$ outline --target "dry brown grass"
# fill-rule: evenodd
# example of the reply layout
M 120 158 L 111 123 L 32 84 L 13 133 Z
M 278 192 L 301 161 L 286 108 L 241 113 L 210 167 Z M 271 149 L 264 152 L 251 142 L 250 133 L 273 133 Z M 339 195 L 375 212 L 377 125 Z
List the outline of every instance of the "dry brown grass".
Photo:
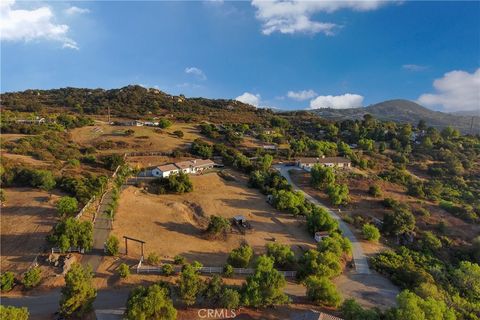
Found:
M 146 241 L 146 256 L 150 252 L 157 252 L 164 261 L 171 261 L 175 255 L 183 255 L 189 262 L 197 260 L 207 266 L 220 266 L 225 264 L 229 252 L 244 242 L 252 246 L 257 254 L 265 252 L 265 245 L 274 237 L 278 243 L 290 245 L 295 252 L 300 253 L 303 249 L 314 248 L 314 242 L 305 230 L 305 223 L 272 208 L 265 200 L 265 196 L 254 189 L 246 188 L 246 182 L 244 177 L 240 177 L 236 174 L 237 181 L 225 181 L 215 173 L 191 177 L 194 187 L 194 191 L 190 193 L 181 195 L 158 195 L 148 194 L 135 187 L 129 187 L 122 192 L 113 232 L 119 239 L 125 235 Z M 239 214 L 244 215 L 252 225 L 253 231 L 244 235 L 237 233 L 229 234 L 226 240 L 208 240 L 203 237 L 203 233 L 210 215 L 217 215 L 229 218 Z M 140 254 L 140 248 L 132 243 L 129 247 L 129 255 L 138 258 Z M 124 243 L 121 241 L 121 252 L 124 252 Z
M 27 188 L 7 188 L 2 190 L 6 192 L 7 201 L 1 210 L 1 267 L 2 271 L 12 270 L 19 273 L 25 271 L 32 262 L 35 256 L 42 251 L 46 243 L 46 236 L 51 230 L 53 226 L 58 220 L 56 215 L 55 204 L 61 195 L 55 192 L 50 198 L 49 193 L 37 189 Z
M 187 148 L 191 142 L 200 137 L 199 132 L 195 125 L 191 124 L 175 123 L 170 128 L 161 130 L 157 128 L 148 127 L 113 126 L 106 124 L 98 124 L 94 126 L 88 126 L 71 130 L 72 139 L 81 145 L 88 146 L 94 146 L 101 142 L 110 140 L 114 142 L 125 142 L 129 146 L 103 150 L 99 150 L 100 153 L 122 152 L 145 151 L 163 151 L 168 152 L 180 148 Z M 176 137 L 173 132 L 180 129 L 184 134 L 183 138 Z M 136 132 L 132 136 L 126 136 L 122 133 L 130 129 Z

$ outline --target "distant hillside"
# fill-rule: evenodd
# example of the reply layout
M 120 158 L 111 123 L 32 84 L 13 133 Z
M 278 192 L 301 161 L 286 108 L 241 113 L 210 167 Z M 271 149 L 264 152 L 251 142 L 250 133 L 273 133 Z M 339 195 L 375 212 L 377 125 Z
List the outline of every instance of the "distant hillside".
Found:
M 479 109 L 475 110 L 467 110 L 451 112 L 449 113 L 451 114 L 459 116 L 475 116 L 480 117 L 480 107 L 479 105 Z
M 66 111 L 79 112 L 87 114 L 107 114 L 110 107 L 111 116 L 134 118 L 156 116 L 164 114 L 170 114 L 192 120 L 204 120 L 228 122 L 257 122 L 264 117 L 273 114 L 270 110 L 258 109 L 253 106 L 235 100 L 225 99 L 188 98 L 181 96 L 170 95 L 156 89 L 150 89 L 135 85 L 131 85 L 118 89 L 106 90 L 102 89 L 68 88 L 45 90 L 28 90 L 21 92 L 14 92 L 1 94 L 1 105 L 8 109 L 19 111 Z
M 427 125 L 439 128 L 443 128 L 450 125 L 459 129 L 464 133 L 470 133 L 470 129 L 472 125 L 472 116 L 455 115 L 431 110 L 411 101 L 398 99 L 396 100 L 389 100 L 366 107 L 345 109 L 334 109 L 328 108 L 312 110 L 312 112 L 322 117 L 333 120 L 356 119 L 361 119 L 366 114 L 370 114 L 376 118 L 381 120 L 415 124 L 415 125 L 422 119 L 426 121 Z M 480 117 L 474 117 L 473 122 L 473 133 L 480 133 Z

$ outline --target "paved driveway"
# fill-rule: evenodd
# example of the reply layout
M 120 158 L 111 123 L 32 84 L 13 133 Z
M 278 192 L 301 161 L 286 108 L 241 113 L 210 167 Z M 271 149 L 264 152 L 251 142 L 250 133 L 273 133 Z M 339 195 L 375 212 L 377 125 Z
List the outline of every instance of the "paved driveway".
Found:
M 351 241 L 352 245 L 352 254 L 355 265 L 355 269 L 358 274 L 370 274 L 370 270 L 368 264 L 366 256 L 361 247 L 361 244 L 349 228 L 347 224 L 332 210 L 299 188 L 291 179 L 288 171 L 292 169 L 297 170 L 302 170 L 296 167 L 281 165 L 277 165 L 273 167 L 278 170 L 282 176 L 286 178 L 288 182 L 292 185 L 294 189 L 299 191 L 303 193 L 306 199 L 319 206 L 325 209 L 332 217 L 338 221 L 339 227 L 343 234 L 345 236 Z

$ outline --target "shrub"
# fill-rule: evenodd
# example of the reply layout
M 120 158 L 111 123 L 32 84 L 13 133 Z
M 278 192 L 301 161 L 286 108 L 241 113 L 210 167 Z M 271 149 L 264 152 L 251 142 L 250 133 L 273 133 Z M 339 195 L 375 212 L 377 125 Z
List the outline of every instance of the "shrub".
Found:
M 186 305 L 191 305 L 195 303 L 198 296 L 201 292 L 203 288 L 203 284 L 196 270 L 192 265 L 185 264 L 179 278 L 178 283 L 179 295 Z
M 163 264 L 162 267 L 162 274 L 167 275 L 165 276 L 169 276 L 173 274 L 174 273 L 174 269 L 172 265 L 170 264 Z
M 14 274 L 15 273 L 11 272 L 7 271 L 7 272 L 2 273 L 0 277 L 0 287 L 1 291 L 9 291 L 13 288 L 15 279 Z
M 66 252 L 70 247 L 79 247 L 84 249 L 88 251 L 93 247 L 93 224 L 89 221 L 79 221 L 74 218 L 68 218 L 64 221 L 60 221 L 54 228 L 53 234 L 47 238 L 52 243 L 58 246 L 62 252 Z
M 209 237 L 216 238 L 220 236 L 226 237 L 227 233 L 231 228 L 231 224 L 229 220 L 223 217 L 211 215 L 210 218 L 209 224 L 207 228 L 206 232 Z
M 315 303 L 322 306 L 331 307 L 335 307 L 339 306 L 342 298 L 340 294 L 337 290 L 335 286 L 329 279 L 325 277 L 309 276 L 305 281 L 305 285 L 307 288 L 307 297 Z
M 160 262 L 160 256 L 155 252 L 150 252 L 146 260 L 148 264 L 153 265 L 158 265 Z
M 309 233 L 313 236 L 315 232 L 322 231 L 332 231 L 338 229 L 338 222 L 323 208 L 315 206 L 310 214 L 307 215 L 307 229 Z
M 119 154 L 111 154 L 113 155 L 104 156 L 102 159 L 103 164 L 106 169 L 111 170 L 111 171 L 116 170 L 117 167 L 123 165 L 125 162 L 123 156 Z
M 253 250 L 250 246 L 245 244 L 245 245 L 240 246 L 239 248 L 233 249 L 229 255 L 227 262 L 234 267 L 240 268 L 244 268 L 247 267 L 253 255 Z
M 113 235 L 110 235 L 106 241 L 105 246 L 105 250 L 108 255 L 115 256 L 118 254 L 119 250 L 119 242 L 118 238 Z
M 368 310 L 364 309 L 353 299 L 346 299 L 342 304 L 340 310 L 344 319 L 347 320 L 380 320 L 380 315 L 374 310 Z
M 224 288 L 218 302 L 218 306 L 221 308 L 231 309 L 235 309 L 239 307 L 240 303 L 240 295 L 238 291 L 230 288 Z
M 118 273 L 121 278 L 126 278 L 131 274 L 130 269 L 128 265 L 124 263 L 121 263 L 118 268 Z
M 179 130 L 177 130 L 173 132 L 174 135 L 180 138 L 183 138 L 184 136 L 184 135 L 183 131 Z
M 294 258 L 294 253 L 288 245 L 284 245 L 275 243 L 268 243 L 267 246 L 267 255 L 274 259 L 274 263 L 276 267 L 289 267 L 293 265 L 295 259 Z
M 382 194 L 382 192 L 379 186 L 377 185 L 373 185 L 369 187 L 369 194 L 373 196 L 374 197 L 380 197 Z
M 170 120 L 162 118 L 162 119 L 159 120 L 158 128 L 159 127 L 163 129 L 165 129 L 171 126 L 172 124 L 172 122 Z
M 38 267 L 33 267 L 26 272 L 23 279 L 22 284 L 28 289 L 32 288 L 36 286 L 40 283 L 41 279 L 41 269 Z
M 229 277 L 233 276 L 234 272 L 234 270 L 233 268 L 230 264 L 226 264 L 223 269 L 223 274 L 225 277 Z
M 169 295 L 168 289 L 158 284 L 154 284 L 148 287 L 144 287 L 140 286 L 136 288 L 131 292 L 127 302 L 127 308 L 125 315 L 127 320 L 148 319 L 154 319 L 173 320 L 177 318 L 177 312 Z
M 62 216 L 67 216 L 72 215 L 77 212 L 78 207 L 78 203 L 77 199 L 72 197 L 67 196 L 63 196 L 65 197 L 60 198 L 56 205 L 56 206 L 58 213 Z
M 25 307 L 17 307 L 0 305 L 0 319 L 11 320 L 28 320 L 29 318 L 29 313 L 27 308 Z
M 407 232 L 413 231 L 415 228 L 415 218 L 409 209 L 405 207 L 399 206 L 394 208 L 393 212 L 389 212 L 384 215 L 383 223 L 383 227 L 384 231 L 392 235 L 400 235 Z
M 179 255 L 176 255 L 174 258 L 174 264 L 177 265 L 184 265 L 186 263 L 186 259 L 183 257 Z
M 380 238 L 380 233 L 378 229 L 374 225 L 367 223 L 363 225 L 362 230 L 362 234 L 365 239 L 371 241 L 378 241 Z
M 181 194 L 193 191 L 193 186 L 188 175 L 182 172 L 170 175 L 168 178 L 162 178 L 156 179 L 151 182 L 152 187 L 152 191 L 158 194 L 163 194 L 168 192 Z

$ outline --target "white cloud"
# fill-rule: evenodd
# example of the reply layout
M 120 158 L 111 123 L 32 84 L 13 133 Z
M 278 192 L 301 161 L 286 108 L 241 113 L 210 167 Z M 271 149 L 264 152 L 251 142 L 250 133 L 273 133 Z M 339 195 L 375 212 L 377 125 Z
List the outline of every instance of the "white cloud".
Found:
M 51 9 L 46 6 L 31 10 L 19 9 L 14 9 L 15 4 L 15 0 L 2 0 L 0 3 L 0 39 L 6 41 L 17 41 L 48 40 L 62 42 L 64 48 L 78 49 L 77 43 L 67 36 L 69 26 L 64 24 L 55 24 L 55 16 Z
M 76 7 L 77 6 L 73 6 L 65 10 L 65 12 L 67 15 L 71 15 L 82 14 L 89 13 L 90 11 L 89 9 Z
M 364 97 L 358 94 L 354 94 L 346 93 L 347 94 L 336 96 L 329 95 L 325 96 L 319 96 L 314 99 L 310 101 L 310 105 L 309 109 L 328 108 L 341 109 L 357 107 L 361 107 L 363 103 Z
M 260 103 L 261 97 L 259 94 L 253 94 L 248 92 L 244 92 L 243 94 L 235 98 L 235 100 L 258 107 Z
M 480 67 L 473 73 L 469 73 L 465 71 L 458 70 L 445 73 L 443 78 L 435 79 L 432 86 L 436 89 L 436 93 L 432 93 L 422 94 L 418 99 L 419 103 L 425 106 L 442 106 L 445 111 L 474 110 L 480 109 Z
M 327 35 L 333 35 L 335 30 L 339 26 L 335 23 L 318 21 L 312 20 L 312 16 L 322 12 L 331 13 L 341 9 L 349 9 L 357 11 L 365 11 L 374 10 L 388 2 L 386 1 L 373 0 L 367 1 L 350 0 L 342 1 L 335 0 L 319 1 L 302 1 L 296 0 L 276 1 L 252 0 L 252 6 L 256 8 L 256 18 L 262 22 L 262 34 L 269 35 L 275 32 L 279 32 L 284 34 L 303 33 L 311 33 L 313 34 L 321 32 Z
M 413 64 L 406 64 L 402 65 L 402 68 L 409 71 L 413 71 L 416 72 L 425 70 L 429 67 L 426 66 Z
M 185 73 L 194 75 L 195 76 L 201 80 L 206 80 L 207 78 L 204 72 L 200 69 L 196 67 L 188 67 L 186 68 L 185 69 Z
M 313 98 L 317 96 L 317 93 L 314 91 L 310 89 L 311 90 L 303 90 L 295 92 L 296 91 L 288 91 L 287 96 L 292 99 L 300 101 L 307 100 Z

